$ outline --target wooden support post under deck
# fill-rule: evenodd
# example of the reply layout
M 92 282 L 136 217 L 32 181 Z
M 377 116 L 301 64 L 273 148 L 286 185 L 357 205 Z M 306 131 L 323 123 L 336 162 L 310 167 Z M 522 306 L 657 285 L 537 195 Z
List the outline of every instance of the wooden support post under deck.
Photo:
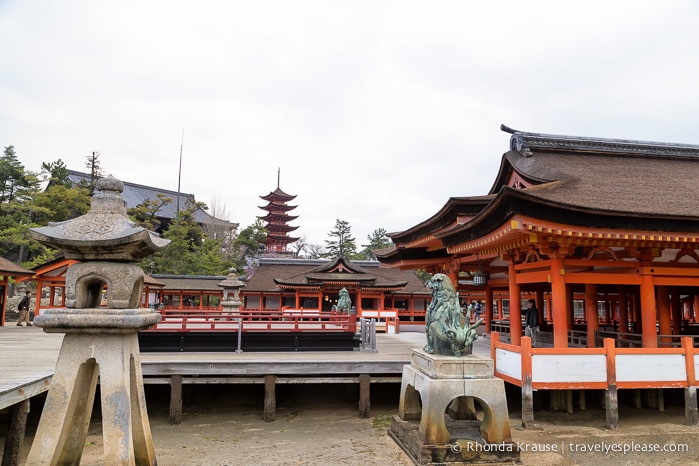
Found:
M 604 344 L 606 356 L 607 376 L 607 388 L 605 392 L 605 410 L 606 424 L 607 428 L 612 429 L 618 428 L 619 413 L 618 412 L 618 397 L 616 379 L 615 341 L 610 338 L 604 338 Z
M 170 381 L 171 394 L 170 397 L 170 402 L 169 423 L 176 425 L 182 423 L 183 401 L 182 393 L 183 379 L 183 375 L 172 375 Z
M 618 412 L 618 396 L 616 384 L 612 385 L 609 385 L 605 393 L 605 412 L 606 424 L 607 428 L 612 429 L 618 428 L 619 415 Z
M 370 374 L 360 374 L 358 378 L 359 384 L 359 418 L 368 418 L 370 415 Z
M 276 375 L 264 375 L 264 382 L 265 389 L 264 398 L 264 412 L 263 417 L 266 422 L 273 422 L 276 418 Z
M 685 403 L 685 421 L 687 425 L 691 426 L 695 426 L 699 425 L 699 412 L 697 400 L 697 387 L 691 386 L 684 389 Z
M 693 341 L 690 337 L 686 336 L 681 339 L 682 346 L 685 351 L 685 360 L 687 376 L 688 387 L 684 389 L 685 401 L 685 421 L 687 425 L 694 426 L 699 425 L 699 413 L 697 399 L 696 374 L 695 369 L 695 358 Z
M 5 438 L 4 451 L 2 461 L 2 466 L 16 466 L 20 464 L 21 447 L 24 441 L 27 421 L 27 416 L 30 409 L 30 400 L 26 399 L 14 405 L 12 408 L 11 418 L 8 431 Z
M 532 349 L 530 337 L 524 337 L 521 342 L 522 344 L 522 350 L 521 354 L 522 360 L 522 384 L 521 388 L 522 406 L 521 410 L 522 420 L 522 427 L 526 429 L 532 429 L 536 428 L 534 421 L 533 392 L 532 379 Z
M 642 394 L 641 389 L 633 389 L 632 391 L 633 403 L 633 407 L 638 409 L 642 407 Z

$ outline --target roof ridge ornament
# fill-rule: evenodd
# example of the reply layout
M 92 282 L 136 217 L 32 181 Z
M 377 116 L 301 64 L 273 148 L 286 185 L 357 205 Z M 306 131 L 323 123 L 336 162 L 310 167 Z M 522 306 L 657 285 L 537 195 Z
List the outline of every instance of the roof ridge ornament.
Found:
M 521 153 L 525 157 L 530 157 L 533 155 L 529 147 L 525 145 L 524 137 L 524 133 L 509 127 L 501 123 L 500 129 L 504 132 L 512 134 L 510 141 L 510 150 L 516 151 Z
M 526 157 L 530 157 L 533 149 L 548 151 L 592 152 L 596 153 L 640 155 L 680 157 L 692 157 L 699 158 L 699 145 L 632 140 L 545 134 L 519 131 L 501 124 L 500 129 L 505 132 L 512 134 L 510 141 L 510 150 L 517 151 Z

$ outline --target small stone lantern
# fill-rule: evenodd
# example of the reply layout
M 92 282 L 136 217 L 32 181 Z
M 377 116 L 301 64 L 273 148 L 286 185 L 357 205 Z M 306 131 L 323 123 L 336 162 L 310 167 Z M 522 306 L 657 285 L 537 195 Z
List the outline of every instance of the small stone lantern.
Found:
M 68 268 L 65 279 L 66 308 L 48 309 L 34 319 L 34 324 L 49 333 L 65 333 L 52 382 L 26 465 L 79 464 L 85 443 L 99 376 L 103 427 L 104 465 L 156 465 L 155 455 L 145 402 L 137 331 L 154 326 L 162 316 L 153 310 L 140 307 L 145 272 L 136 262 L 167 246 L 169 242 L 128 219 L 125 202 L 121 196 L 125 184 L 110 175 L 97 181 L 90 210 L 81 217 L 30 230 L 34 239 L 48 246 L 62 251 L 66 258 L 79 261 Z M 107 309 L 100 308 L 102 292 L 106 287 Z
M 239 325 L 238 328 L 238 345 L 236 353 L 242 353 L 242 325 L 243 327 L 242 317 L 239 312 L 242 305 L 239 297 L 240 289 L 244 287 L 244 283 L 240 281 L 235 273 L 231 271 L 228 275 L 226 279 L 216 284 L 223 289 L 223 299 L 221 303 L 222 309 L 222 315 L 227 317 L 229 319 L 232 317 L 237 317 Z
M 226 279 L 218 283 L 217 286 L 223 288 L 223 299 L 221 303 L 222 307 L 222 315 L 229 316 L 238 315 L 240 307 L 242 306 L 242 302 L 240 300 L 240 289 L 246 285 L 239 280 L 237 274 L 233 272 L 228 274 Z

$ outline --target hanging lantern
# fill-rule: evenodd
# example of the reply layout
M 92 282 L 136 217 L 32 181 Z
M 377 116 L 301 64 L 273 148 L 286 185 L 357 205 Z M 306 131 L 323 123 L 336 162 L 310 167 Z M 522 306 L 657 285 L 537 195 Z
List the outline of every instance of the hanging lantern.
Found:
M 483 286 L 487 284 L 488 279 L 485 273 L 484 273 L 480 270 L 479 270 L 473 274 L 473 284 L 477 286 Z
M 481 271 L 480 266 L 480 257 L 478 252 L 475 254 L 477 255 L 477 259 L 478 269 L 473 275 L 473 284 L 476 286 L 483 286 L 487 284 L 488 279 L 485 273 Z

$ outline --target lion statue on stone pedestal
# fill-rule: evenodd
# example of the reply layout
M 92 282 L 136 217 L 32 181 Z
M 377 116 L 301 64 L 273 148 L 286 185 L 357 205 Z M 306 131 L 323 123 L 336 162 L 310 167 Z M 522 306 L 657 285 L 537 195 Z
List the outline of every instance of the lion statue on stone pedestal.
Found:
M 431 293 L 432 299 L 426 313 L 426 333 L 427 343 L 423 349 L 426 353 L 453 356 L 471 355 L 473 342 L 477 339 L 476 328 L 483 322 L 482 318 L 470 325 L 470 312 L 468 312 L 464 323 L 461 322 L 461 311 L 458 294 L 448 276 L 440 273 L 434 275 L 426 284 Z

